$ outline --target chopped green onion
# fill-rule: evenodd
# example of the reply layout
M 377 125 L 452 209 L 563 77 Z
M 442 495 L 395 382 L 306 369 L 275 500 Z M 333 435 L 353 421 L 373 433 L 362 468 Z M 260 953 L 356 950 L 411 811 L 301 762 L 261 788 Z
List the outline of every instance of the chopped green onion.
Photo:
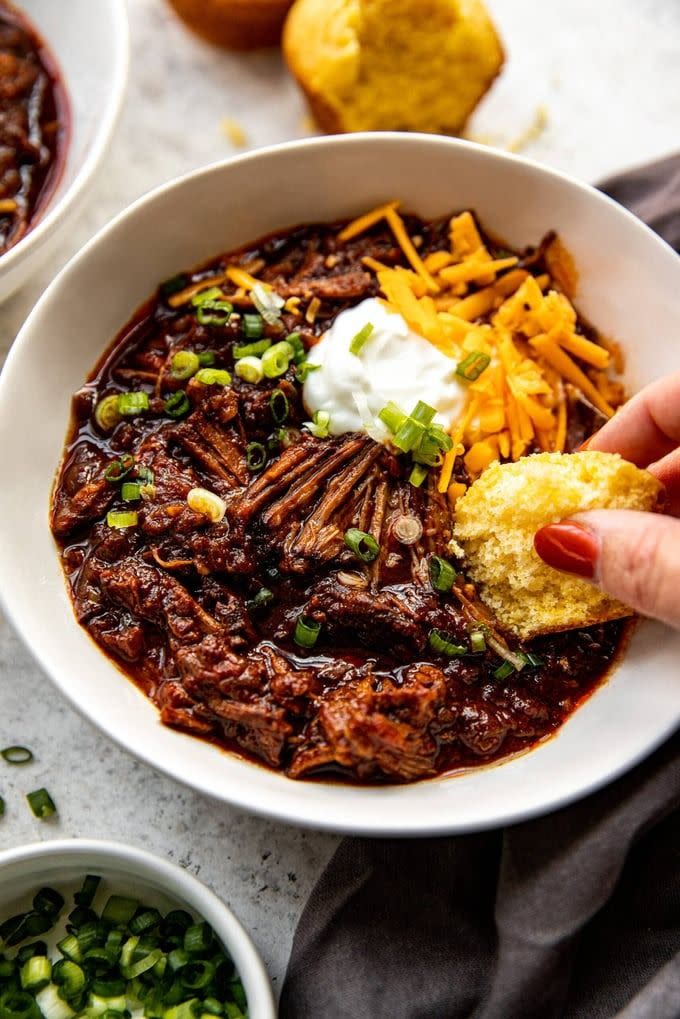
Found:
M 133 502 L 139 500 L 141 497 L 141 486 L 135 482 L 125 482 L 121 488 L 121 496 L 124 502 Z
M 124 974 L 127 979 L 133 979 L 154 968 L 163 956 L 162 950 L 158 948 L 152 950 L 140 959 L 123 969 Z
M 177 934 L 182 934 L 193 924 L 193 917 L 185 910 L 177 909 L 169 912 L 164 919 L 162 923 L 162 932 L 165 937 L 175 936 Z
M 264 329 L 264 323 L 262 317 L 258 314 L 245 313 L 243 316 L 242 326 L 245 337 L 252 340 L 257 340 L 262 337 Z
M 204 385 L 216 385 L 227 386 L 231 383 L 232 378 L 229 372 L 223 369 L 207 368 L 202 368 L 194 375 L 194 380 Z
M 373 332 L 374 331 L 374 327 L 372 323 L 368 322 L 358 331 L 351 341 L 349 349 L 350 353 L 357 356 L 359 355 L 363 347 Z
M 288 399 L 283 389 L 277 388 L 272 393 L 269 401 L 269 405 L 273 419 L 278 424 L 283 424 L 288 417 L 290 408 Z
M 225 297 L 223 292 L 217 285 L 200 291 L 191 297 L 191 305 L 194 307 L 199 307 L 208 302 L 215 300 L 219 300 Z
M 281 376 L 287 371 L 294 352 L 293 346 L 286 341 L 280 341 L 267 349 L 262 356 L 262 365 L 265 376 L 269 378 L 275 378 Z
M 202 1003 L 203 1013 L 211 1015 L 222 1016 L 224 1009 L 220 1001 L 215 998 L 205 998 Z
M 43 913 L 49 916 L 56 917 L 62 909 L 65 903 L 63 896 L 51 887 L 43 887 L 37 892 L 33 899 L 33 908 L 36 912 Z
M 101 877 L 96 875 L 86 875 L 83 882 L 81 889 L 74 895 L 74 899 L 77 905 L 83 908 L 90 908 L 98 888 L 101 881 Z M 153 474 L 148 467 L 139 467 L 137 474 L 139 479 L 145 481 L 153 481 Z
M 250 610 L 255 610 L 264 608 L 270 605 L 274 599 L 274 595 L 272 591 L 265 587 L 261 587 L 253 597 L 246 602 L 246 608 Z
M 316 644 L 321 628 L 320 623 L 307 617 L 300 615 L 296 622 L 293 638 L 294 642 L 299 646 L 306 649 L 311 649 Z
M 419 400 L 410 415 L 412 420 L 425 425 L 429 426 L 433 420 L 436 412 L 434 408 L 424 402 Z
M 393 442 L 396 447 L 403 452 L 409 452 L 418 446 L 425 434 L 426 428 L 425 424 L 417 421 L 411 417 L 407 417 L 401 424 L 394 435 Z
M 14 977 L 16 970 L 16 964 L 14 960 L 8 959 L 3 956 L 0 956 L 0 981 L 9 981 L 10 978 Z
M 4 799 L 1 795 L 0 798 L 0 817 L 4 816 L 6 811 L 6 804 Z
M 225 325 L 233 312 L 233 306 L 218 287 L 213 287 L 195 294 L 190 303 L 195 307 L 197 320 L 202 325 Z
M 57 948 L 64 958 L 77 963 L 82 962 L 82 952 L 79 939 L 73 934 L 69 934 L 57 944 Z
M 451 439 L 439 425 L 431 425 L 425 432 L 416 448 L 412 451 L 413 461 L 430 467 L 441 465 L 444 453 L 449 451 L 453 444 Z
M 8 989 L 0 998 L 0 1019 L 40 1019 L 41 1011 L 30 993 L 16 989 Z
M 161 918 L 160 912 L 154 908 L 144 910 L 133 917 L 128 926 L 132 935 L 140 935 L 150 930 L 159 925 Z
M 200 1014 L 200 1002 L 198 998 L 194 998 L 165 1010 L 164 1015 L 164 1019 L 197 1019 Z
M 191 955 L 208 951 L 212 946 L 214 939 L 213 931 L 209 925 L 205 922 L 193 924 L 185 931 L 183 946 L 185 950 Z
M 267 461 L 267 452 L 264 446 L 258 442 L 250 442 L 246 449 L 246 463 L 249 470 L 254 473 L 261 471 L 264 467 Z
M 493 678 L 500 680 L 506 679 L 516 671 L 511 663 L 505 660 L 493 673 Z
M 484 630 L 474 630 L 470 632 L 470 645 L 473 653 L 482 653 L 486 651 L 486 642 Z
M 104 473 L 104 478 L 108 481 L 115 483 L 123 480 L 132 470 L 135 464 L 134 457 L 130 454 L 125 454 L 118 460 L 114 460 L 107 468 Z
M 448 633 L 435 628 L 430 631 L 428 638 L 428 642 L 433 651 L 443 654 L 448 657 L 458 657 L 467 653 L 468 650 L 466 646 L 453 643 Z
M 121 416 L 135 416 L 149 410 L 149 395 L 144 391 L 135 391 L 126 393 L 120 394 L 118 398 L 118 410 Z
M 86 981 L 85 973 L 81 966 L 69 959 L 64 959 L 55 964 L 53 971 L 53 980 L 60 988 L 60 997 L 69 1000 L 76 997 L 85 989 Z
M 236 375 L 249 383 L 256 384 L 260 382 L 264 376 L 264 372 L 261 359 L 255 356 L 249 355 L 236 361 L 234 369 Z
M 107 525 L 112 528 L 117 529 L 124 529 L 137 526 L 138 522 L 138 513 L 135 511 L 116 511 L 112 510 L 107 513 Z
M 56 814 L 56 807 L 49 793 L 44 787 L 27 794 L 27 799 L 33 813 L 38 818 L 44 820 Z
M 27 747 L 16 745 L 12 745 L 1 750 L 0 754 L 7 763 L 13 765 L 23 765 L 32 762 L 34 758 L 32 751 Z
M 47 946 L 45 942 L 40 940 L 22 946 L 17 952 L 14 960 L 17 965 L 22 965 L 30 959 L 39 956 L 47 956 Z
M 235 345 L 233 348 L 233 355 L 235 359 L 240 359 L 251 356 L 260 356 L 268 349 L 272 346 L 272 341 L 268 339 L 263 339 L 253 343 L 242 345 Z
M 407 418 L 407 415 L 394 403 L 391 400 L 378 414 L 379 419 L 383 422 L 392 433 L 395 434 Z
M 188 350 L 182 350 L 173 355 L 171 362 L 171 373 L 174 378 L 183 381 L 192 377 L 199 370 L 200 362 L 198 355 L 192 351 Z
M 189 277 L 184 274 L 179 274 L 160 284 L 159 289 L 160 295 L 165 298 L 169 297 L 185 288 L 189 283 Z
M 164 403 L 164 410 L 167 415 L 173 418 L 178 419 L 184 416 L 191 408 L 190 402 L 186 393 L 182 390 L 176 390 Z
M 330 413 L 325 410 L 316 410 L 312 416 L 312 421 L 304 422 L 304 427 L 313 435 L 317 438 L 324 438 L 328 437 L 330 430 Z
M 364 562 L 369 563 L 375 560 L 379 554 L 380 548 L 378 543 L 374 537 L 370 533 L 362 531 L 356 528 L 350 528 L 345 532 L 344 541 L 348 548 Z
M 441 593 L 448 593 L 452 588 L 456 578 L 456 572 L 452 565 L 446 560 L 436 555 L 431 555 L 429 563 L 429 573 L 432 586 L 435 590 Z
M 296 372 L 296 379 L 302 384 L 304 384 L 311 373 L 320 369 L 322 366 L 308 361 L 304 361 L 298 365 Z
M 208 986 L 214 977 L 215 973 L 215 967 L 210 961 L 203 960 L 189 962 L 187 966 L 182 970 L 181 979 L 185 987 L 191 990 L 199 990 Z
M 102 399 L 96 406 L 94 414 L 95 421 L 98 427 L 104 431 L 112 431 L 115 426 L 120 422 L 121 416 L 118 403 L 119 399 L 119 394 L 111 394 Z
M 523 659 L 524 663 L 535 669 L 544 665 L 544 660 L 540 656 L 527 652 L 518 652 L 519 656 Z
M 250 294 L 255 306 L 262 316 L 265 321 L 272 325 L 276 325 L 281 316 L 281 310 L 284 306 L 285 302 L 274 290 L 260 283 L 256 283 L 252 288 Z
M 216 355 L 214 351 L 210 350 L 207 350 L 199 353 L 198 358 L 200 367 L 212 367 L 216 362 Z
M 429 470 L 424 466 L 419 464 L 414 464 L 414 465 L 409 476 L 409 483 L 415 487 L 420 487 L 426 478 Z
M 105 922 L 115 926 L 127 927 L 138 909 L 139 903 L 134 899 L 118 895 L 111 895 L 104 907 L 100 918 Z
M 44 1019 L 73 1019 L 75 1014 L 69 1003 L 63 1000 L 59 993 L 59 989 L 53 982 L 38 993 L 35 1000 Z
M 302 363 L 308 355 L 302 339 L 301 333 L 297 331 L 289 333 L 286 337 L 286 341 L 293 347 L 293 355 L 292 360 L 297 365 Z
M 27 961 L 22 967 L 20 973 L 20 979 L 22 988 L 35 994 L 50 983 L 52 970 L 52 966 L 49 958 L 42 956 L 34 956 Z
M 489 365 L 491 359 L 489 355 L 479 351 L 474 351 L 459 363 L 456 369 L 456 374 L 467 381 L 471 382 L 477 380 Z

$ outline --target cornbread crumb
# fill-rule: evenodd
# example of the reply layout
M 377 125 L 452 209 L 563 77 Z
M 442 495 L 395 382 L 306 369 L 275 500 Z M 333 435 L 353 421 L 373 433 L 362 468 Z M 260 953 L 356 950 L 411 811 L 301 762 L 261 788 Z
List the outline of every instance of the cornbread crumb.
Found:
M 222 119 L 221 128 L 224 135 L 235 147 L 243 148 L 247 145 L 248 141 L 247 135 L 244 129 L 238 121 L 230 117 L 226 117 Z
M 533 548 L 534 534 L 543 526 L 585 510 L 601 508 L 653 510 L 658 504 L 662 487 L 653 476 L 614 454 L 586 451 L 572 454 L 542 453 L 525 457 L 514 463 L 492 464 L 456 503 L 454 537 L 464 549 L 467 573 L 478 587 L 480 597 L 494 613 L 501 627 L 523 638 L 595 624 L 632 614 L 631 609 L 607 596 L 588 582 L 557 571 L 543 563 Z

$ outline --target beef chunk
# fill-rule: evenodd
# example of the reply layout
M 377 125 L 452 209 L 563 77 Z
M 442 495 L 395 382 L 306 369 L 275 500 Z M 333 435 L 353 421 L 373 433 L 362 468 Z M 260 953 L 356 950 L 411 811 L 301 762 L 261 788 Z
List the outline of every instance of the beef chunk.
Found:
M 59 537 L 66 537 L 78 529 L 102 516 L 108 509 L 116 495 L 116 487 L 103 478 L 107 460 L 98 448 L 87 443 L 81 443 L 72 452 L 63 472 L 62 482 L 57 491 L 52 511 L 51 525 L 54 533 Z

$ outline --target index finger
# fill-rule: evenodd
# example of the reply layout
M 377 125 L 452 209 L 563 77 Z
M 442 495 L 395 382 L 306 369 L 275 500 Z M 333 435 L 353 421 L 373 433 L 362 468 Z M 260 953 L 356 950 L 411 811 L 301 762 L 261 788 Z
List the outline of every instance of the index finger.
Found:
M 667 455 L 680 445 L 680 372 L 658 380 L 648 385 L 623 406 L 587 443 L 587 449 L 605 452 L 619 453 L 623 457 L 641 467 L 645 467 Z

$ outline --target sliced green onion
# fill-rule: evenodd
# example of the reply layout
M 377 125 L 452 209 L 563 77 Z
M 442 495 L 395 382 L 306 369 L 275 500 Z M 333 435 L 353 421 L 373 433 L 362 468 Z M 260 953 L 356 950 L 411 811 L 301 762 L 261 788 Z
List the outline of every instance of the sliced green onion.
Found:
M 184 933 L 193 923 L 193 919 L 189 913 L 185 910 L 177 909 L 169 912 L 164 919 L 162 923 L 162 932 L 165 937 L 169 937 Z
M 188 350 L 182 350 L 173 355 L 171 362 L 171 373 L 174 378 L 183 381 L 192 377 L 199 370 L 200 362 L 198 355 L 192 351 Z
M 358 331 L 351 341 L 349 349 L 350 353 L 357 356 L 359 355 L 363 347 L 373 332 L 374 331 L 374 327 L 372 323 L 368 322 Z
M 420 487 L 428 475 L 428 468 L 420 464 L 414 464 L 414 465 L 409 476 L 409 483 L 415 487 Z
M 383 422 L 392 433 L 395 434 L 408 417 L 394 402 L 390 401 L 378 414 L 379 419 Z
M 40 940 L 22 946 L 18 949 L 14 962 L 19 965 L 22 965 L 30 959 L 39 956 L 47 956 L 47 946 L 45 942 Z
M 453 447 L 452 439 L 443 430 L 440 426 L 432 425 L 425 432 L 416 448 L 412 451 L 413 461 L 428 466 L 438 466 L 442 463 L 444 453 Z
M 62 909 L 65 903 L 63 896 L 53 888 L 47 887 L 43 887 L 37 892 L 33 899 L 33 908 L 36 912 L 43 913 L 49 916 L 56 917 Z
M 57 811 L 56 807 L 49 793 L 44 787 L 27 794 L 27 799 L 30 807 L 34 815 L 41 820 L 47 819 L 53 816 Z
M 215 966 L 210 962 L 206 960 L 190 961 L 187 966 L 182 970 L 181 979 L 185 987 L 191 990 L 200 990 L 208 986 L 214 978 L 215 972 Z
M 82 953 L 79 939 L 73 934 L 69 934 L 57 944 L 57 948 L 64 958 L 77 963 L 82 962 Z
M 262 317 L 258 314 L 245 313 L 243 316 L 242 326 L 245 337 L 252 340 L 257 340 L 262 337 L 264 329 L 264 323 Z
M 198 998 L 193 998 L 188 1001 L 186 1001 L 165 1010 L 164 1015 L 164 1019 L 197 1019 L 200 1014 L 200 1002 Z
M 101 881 L 101 877 L 97 875 L 85 875 L 81 889 L 74 896 L 74 900 L 79 907 L 86 908 L 90 907 Z M 144 482 L 153 481 L 153 474 L 148 467 L 139 467 L 137 474 L 138 478 Z
M 238 1005 L 234 1002 L 225 1002 L 224 1013 L 226 1019 L 245 1019 L 244 1013 Z
M 474 351 L 459 363 L 456 369 L 456 374 L 467 381 L 471 382 L 477 380 L 489 365 L 491 359 L 489 355 L 479 351 Z
M 272 591 L 266 587 L 262 587 L 257 591 L 255 595 L 246 602 L 246 608 L 250 610 L 255 610 L 264 608 L 271 604 L 274 599 L 274 595 Z
M 410 415 L 411 419 L 419 423 L 429 426 L 433 420 L 436 412 L 435 408 L 432 407 L 424 402 L 419 400 Z
M 34 956 L 23 965 L 20 972 L 20 979 L 22 988 L 35 994 L 50 983 L 52 970 L 52 966 L 49 958 L 42 956 Z
M 85 989 L 86 981 L 85 973 L 81 966 L 69 959 L 64 959 L 55 964 L 53 972 L 53 981 L 61 988 L 60 995 L 64 999 L 69 1000 L 77 996 Z
M 134 416 L 143 413 L 149 409 L 149 395 L 144 391 L 136 391 L 120 394 L 118 398 L 118 411 L 123 416 Z
M 241 359 L 250 356 L 260 356 L 268 349 L 272 346 L 272 341 L 268 339 L 261 339 L 259 341 L 243 345 L 235 345 L 233 348 L 233 355 L 235 359 Z
M 482 630 L 474 630 L 470 632 L 470 641 L 471 651 L 474 653 L 481 653 L 485 652 L 487 648 L 486 645 L 485 632 Z
M 410 417 L 407 417 L 398 428 L 392 440 L 395 446 L 403 452 L 409 452 L 418 446 L 425 434 L 426 426 Z
M 190 402 L 186 393 L 182 390 L 176 390 L 164 403 L 164 412 L 169 416 L 176 419 L 183 417 L 191 408 Z
M 30 993 L 16 989 L 9 989 L 0 996 L 0 1019 L 40 1019 L 41 1012 L 35 1000 Z
M 139 903 L 134 899 L 118 895 L 111 895 L 105 905 L 102 911 L 101 918 L 105 922 L 115 926 L 127 927 L 138 909 Z
M 4 957 L 5 956 L 0 956 L 0 981 L 8 981 L 14 977 L 17 969 L 15 961 Z
M 209 300 L 203 302 L 196 310 L 196 316 L 197 320 L 200 325 L 208 325 L 223 326 L 228 322 L 233 312 L 233 305 L 229 302 L 225 300 Z
M 119 398 L 119 394 L 112 394 L 103 398 L 96 406 L 94 414 L 95 421 L 98 427 L 104 431 L 112 431 L 115 426 L 120 422 L 121 418 L 118 404 Z
M 302 339 L 301 333 L 297 331 L 289 333 L 286 337 L 286 341 L 293 347 L 293 355 L 292 360 L 297 365 L 302 363 L 308 355 Z
M 7 763 L 13 765 L 23 765 L 32 762 L 34 758 L 32 751 L 27 747 L 16 745 L 12 745 L 1 750 L 0 754 Z
M 304 361 L 298 365 L 296 371 L 296 378 L 301 384 L 305 383 L 309 375 L 315 371 L 319 370 L 322 366 L 308 361 Z
M 312 421 L 304 422 L 304 427 L 313 435 L 318 438 L 324 438 L 328 437 L 330 430 L 330 413 L 325 410 L 316 410 L 312 416 Z
M 221 1002 L 215 998 L 207 998 L 203 1000 L 202 1006 L 203 1012 L 212 1015 L 221 1016 L 224 1010 Z
M 118 460 L 114 460 L 107 468 L 104 473 L 104 478 L 108 481 L 115 483 L 123 480 L 132 470 L 135 464 L 134 457 L 130 454 L 125 454 Z
M 193 924 L 185 931 L 183 946 L 185 950 L 191 955 L 208 951 L 213 944 L 214 938 L 213 932 L 210 926 L 205 922 Z
M 280 341 L 267 349 L 262 356 L 262 365 L 265 376 L 269 378 L 275 378 L 281 376 L 287 371 L 294 352 L 293 346 L 286 341 Z
M 516 671 L 511 663 L 505 660 L 493 673 L 493 678 L 500 680 L 506 679 Z
M 158 926 L 161 920 L 160 912 L 154 908 L 144 910 L 133 917 L 128 926 L 132 935 L 140 935 Z
M 171 951 L 168 956 L 168 964 L 172 972 L 176 972 L 188 964 L 189 960 L 189 954 L 182 948 L 176 948 Z
M 255 306 L 262 316 L 265 321 L 271 325 L 276 325 L 281 316 L 281 310 L 286 302 L 272 289 L 260 283 L 256 283 L 249 292 Z
M 118 511 L 112 510 L 107 513 L 107 524 L 110 528 L 119 529 L 124 529 L 137 526 L 138 522 L 138 513 L 135 511 Z
M 430 631 L 428 638 L 428 642 L 433 651 L 440 653 L 448 657 L 458 657 L 467 653 L 468 650 L 466 646 L 453 643 L 449 634 L 435 628 Z
M 124 976 L 128 979 L 133 979 L 154 968 L 162 957 L 163 953 L 161 949 L 157 948 L 151 951 L 141 958 L 123 969 Z
M 264 370 L 260 358 L 250 355 L 236 361 L 234 369 L 236 375 L 249 383 L 258 384 L 264 376 Z
M 245 991 L 240 980 L 232 980 L 230 983 L 229 988 L 233 998 L 237 1005 L 244 1011 L 247 1007 L 247 1001 Z
M 535 668 L 543 666 L 545 664 L 543 659 L 539 656 L 529 652 L 518 652 L 519 655 L 528 666 Z
M 200 291 L 191 297 L 191 305 L 194 307 L 199 307 L 208 302 L 215 300 L 219 300 L 225 297 L 223 292 L 217 285 Z
M 316 643 L 320 633 L 321 627 L 320 623 L 301 614 L 297 619 L 293 636 L 294 642 L 299 646 L 306 649 L 311 649 Z
M 375 560 L 379 554 L 380 548 L 378 543 L 374 537 L 370 533 L 362 531 L 356 528 L 350 528 L 345 532 L 344 541 L 348 548 L 359 558 L 364 562 L 369 563 Z
M 227 386 L 231 383 L 232 378 L 229 372 L 223 369 L 207 368 L 202 368 L 194 375 L 194 380 L 204 385 L 216 385 Z
M 288 399 L 283 389 L 277 388 L 272 393 L 269 400 L 269 405 L 272 416 L 274 420 L 277 424 L 283 424 L 288 418 L 290 409 Z
M 92 1019 L 106 1016 L 111 1012 L 124 1014 L 127 1009 L 127 999 L 126 995 L 106 998 L 91 993 L 89 997 L 89 1004 L 86 1015 Z
M 140 940 L 136 935 L 127 939 L 121 948 L 120 963 L 122 967 L 127 967 L 131 965 L 133 960 L 134 955 Z M 130 913 L 131 906 L 123 907 L 116 906 L 116 911 L 121 910 L 125 914 Z M 117 926 L 123 927 L 127 926 L 127 920 L 117 923 Z M 131 915 L 136 911 L 136 902 L 133 900 L 124 900 L 125 902 L 134 903 L 135 908 Z
M 4 799 L 1 795 L 0 798 L 0 817 L 4 816 L 6 811 L 6 804 Z
M 141 497 L 141 488 L 139 484 L 135 482 L 125 482 L 121 488 L 121 496 L 124 502 L 133 502 L 139 500 Z
M 198 358 L 200 367 L 212 367 L 216 362 L 216 353 L 211 350 L 207 350 L 198 354 Z
M 448 593 L 452 588 L 456 578 L 456 572 L 453 566 L 447 560 L 435 555 L 431 555 L 429 562 L 429 574 L 432 587 L 437 591 L 441 593 Z
M 159 292 L 162 297 L 166 298 L 184 289 L 189 283 L 189 277 L 185 274 L 179 274 L 159 284 Z
M 258 442 L 250 442 L 246 449 L 246 463 L 249 470 L 254 473 L 261 471 L 264 467 L 267 461 L 267 452 L 264 446 Z

